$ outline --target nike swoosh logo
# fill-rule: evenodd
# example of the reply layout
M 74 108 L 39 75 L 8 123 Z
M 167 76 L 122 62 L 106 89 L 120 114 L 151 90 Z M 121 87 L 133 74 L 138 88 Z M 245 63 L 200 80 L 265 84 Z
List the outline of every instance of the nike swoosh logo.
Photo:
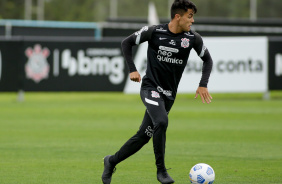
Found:
M 168 39 L 166 38 L 159 37 L 161 38 L 158 39 L 163 40 Z

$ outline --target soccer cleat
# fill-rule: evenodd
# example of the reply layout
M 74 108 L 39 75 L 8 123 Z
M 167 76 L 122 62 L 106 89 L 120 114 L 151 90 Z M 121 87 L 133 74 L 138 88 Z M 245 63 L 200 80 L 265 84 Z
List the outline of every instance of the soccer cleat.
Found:
M 109 156 L 104 157 L 104 171 L 102 175 L 102 178 L 103 184 L 110 184 L 111 182 L 112 175 L 115 171 L 116 169 L 114 165 L 112 165 L 109 161 L 109 159 L 111 155 L 107 155 Z
M 160 171 L 157 172 L 157 178 L 160 183 L 165 184 L 171 184 L 175 182 L 170 176 L 167 172 L 167 169 Z

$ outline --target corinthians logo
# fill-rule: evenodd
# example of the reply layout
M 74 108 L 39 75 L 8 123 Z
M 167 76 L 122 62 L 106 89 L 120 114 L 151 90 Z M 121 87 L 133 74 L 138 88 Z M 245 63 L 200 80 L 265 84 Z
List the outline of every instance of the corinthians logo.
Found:
M 49 49 L 46 48 L 42 49 L 41 45 L 37 44 L 34 47 L 34 49 L 30 48 L 30 47 L 26 49 L 25 53 L 28 58 L 28 61 L 25 66 L 26 77 L 30 79 L 31 79 L 37 83 L 38 83 L 43 79 L 44 79 L 48 78 L 50 67 L 48 63 L 46 58 L 48 57 L 50 53 Z
M 181 47 L 185 48 L 189 47 L 189 42 L 190 40 L 186 38 L 183 38 L 181 39 L 182 43 L 181 41 Z

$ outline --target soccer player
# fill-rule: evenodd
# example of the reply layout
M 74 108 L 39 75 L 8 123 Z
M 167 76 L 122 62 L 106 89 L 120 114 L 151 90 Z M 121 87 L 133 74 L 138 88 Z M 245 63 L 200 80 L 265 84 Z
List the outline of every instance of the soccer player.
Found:
M 210 103 L 212 98 L 208 91 L 207 86 L 212 68 L 213 62 L 208 50 L 204 45 L 201 36 L 197 33 L 191 30 L 191 27 L 194 22 L 194 15 L 197 11 L 195 4 L 188 0 L 175 0 L 171 7 L 171 21 L 167 24 L 156 25 L 151 27 L 146 26 L 123 40 L 122 45 L 123 53 L 128 65 L 130 73 L 130 79 L 135 82 L 141 82 L 141 77 L 134 64 L 132 54 L 132 47 L 147 41 L 148 42 L 147 61 L 147 67 L 146 74 L 142 80 L 140 95 L 146 109 L 143 121 L 137 133 L 132 137 L 113 155 L 109 155 L 104 158 L 104 171 L 102 175 L 102 180 L 104 184 L 110 184 L 113 173 L 117 164 L 124 160 L 138 151 L 153 137 L 153 144 L 155 157 L 155 161 L 157 169 L 157 180 L 163 184 L 167 184 L 174 183 L 174 181 L 167 172 L 165 164 L 165 156 L 166 134 L 168 123 L 168 114 L 173 104 L 176 97 L 178 85 L 187 62 L 190 52 L 192 48 L 196 51 L 198 55 L 203 61 L 202 75 L 195 97 L 196 99 L 200 95 L 202 102 Z

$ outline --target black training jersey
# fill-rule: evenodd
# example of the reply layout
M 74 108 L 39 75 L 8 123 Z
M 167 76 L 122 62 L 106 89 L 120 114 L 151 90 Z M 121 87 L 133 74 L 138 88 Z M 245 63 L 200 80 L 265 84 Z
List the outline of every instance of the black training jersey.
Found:
M 195 50 L 200 57 L 204 56 L 207 50 L 203 43 L 201 36 L 197 33 L 193 31 L 178 33 L 180 34 L 175 34 L 169 31 L 168 24 L 153 26 L 150 27 L 146 26 L 129 37 L 127 39 L 134 41 L 136 45 L 148 41 L 147 60 L 147 67 L 146 74 L 142 80 L 142 89 L 155 89 L 166 96 L 169 100 L 174 100 L 176 95 L 178 86 L 184 70 L 187 63 L 190 52 L 192 48 Z M 136 71 L 135 65 L 130 61 L 132 57 L 127 55 L 126 48 L 123 47 L 124 54 L 129 66 L 130 72 Z M 206 87 L 210 73 L 208 70 L 205 74 L 204 79 L 201 80 L 200 85 Z

